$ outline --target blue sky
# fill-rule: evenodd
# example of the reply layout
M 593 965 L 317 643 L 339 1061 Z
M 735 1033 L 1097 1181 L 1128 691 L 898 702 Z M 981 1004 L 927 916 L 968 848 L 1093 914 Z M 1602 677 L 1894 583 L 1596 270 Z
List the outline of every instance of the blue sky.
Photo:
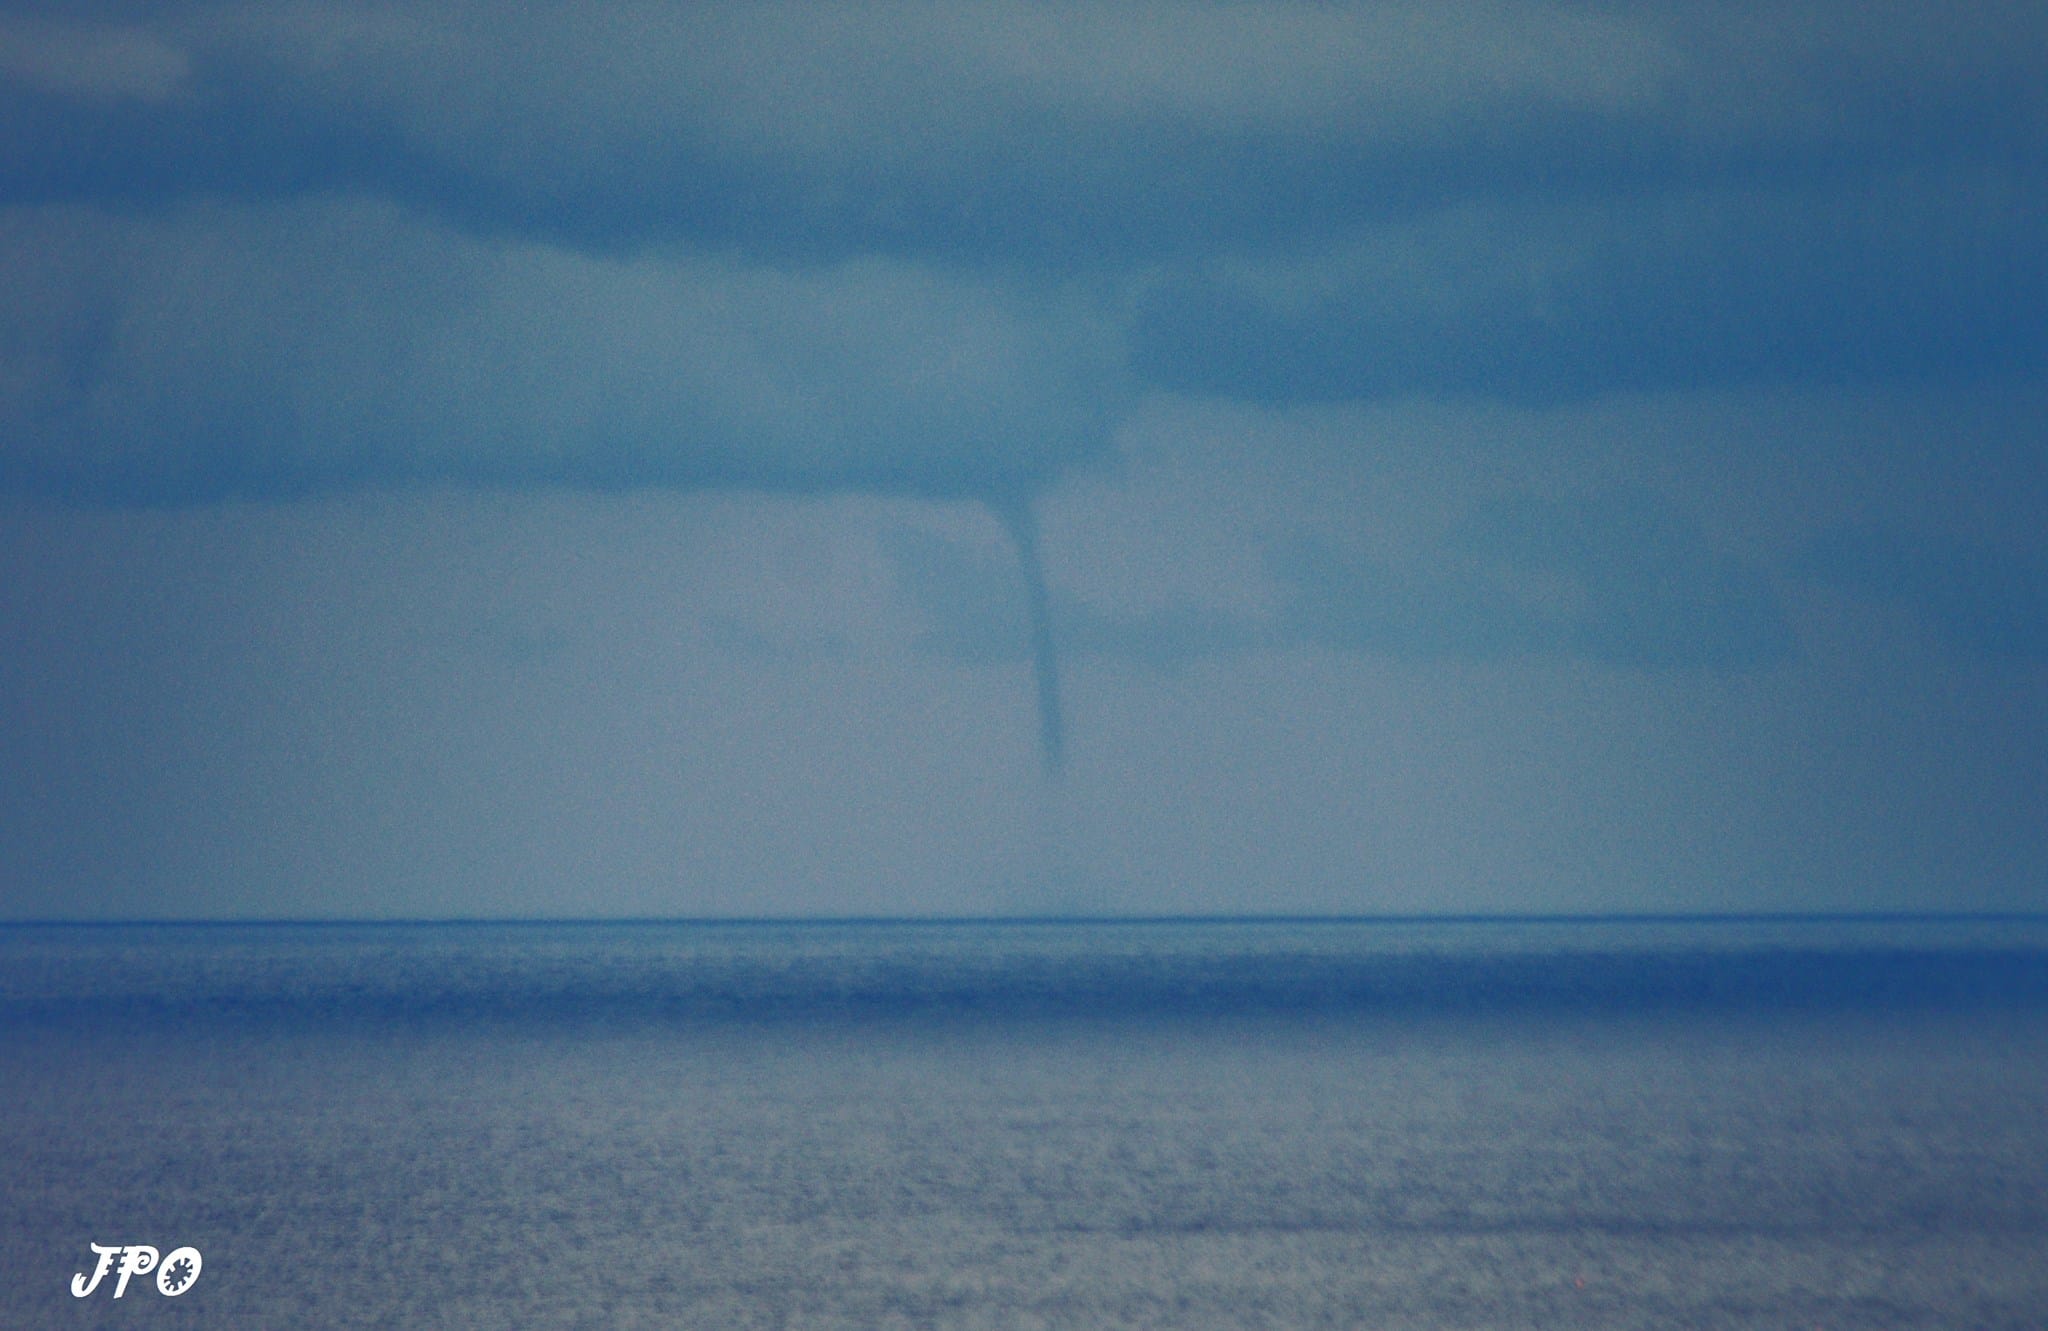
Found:
M 105 917 L 2048 909 L 2048 257 L 2048 12 L 2035 7 L 1425 4 L 492 6 L 433 1 L 368 5 L 10 4 L 0 8 L 0 811 L 0 916 Z

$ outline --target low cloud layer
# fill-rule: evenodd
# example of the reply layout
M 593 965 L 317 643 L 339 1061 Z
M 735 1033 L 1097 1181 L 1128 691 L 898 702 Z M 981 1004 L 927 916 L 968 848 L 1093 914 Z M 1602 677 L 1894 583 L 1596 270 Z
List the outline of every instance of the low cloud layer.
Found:
M 2033 66 L 2045 21 L 2025 11 L 1932 16 L 1912 7 L 1815 5 L 1754 20 L 1732 9 L 1526 5 L 959 5 L 523 8 L 415 0 L 348 7 L 212 3 L 21 10 L 0 16 L 0 269 L 15 300 L 0 318 L 0 488 L 94 502 L 174 503 L 397 484 L 846 489 L 984 497 L 1028 490 L 1100 456 L 1137 393 L 1278 402 L 1452 396 L 1538 401 L 1715 385 L 1884 382 L 2038 373 L 2048 344 L 2048 266 L 2039 258 L 2048 101 Z
M 2038 149 L 2043 96 L 2033 58 L 2048 22 L 2023 9 L 1930 15 L 1921 6 L 1816 4 L 1755 17 L 1727 7 L 1538 5 L 1496 0 L 1446 5 L 881 3 L 853 12 L 826 6 L 531 5 L 514 12 L 453 0 L 347 6 L 191 3 L 0 19 L 9 196 L 159 200 L 190 193 L 336 191 L 380 193 L 502 231 L 543 231 L 590 246 L 688 238 L 767 253 L 942 247 L 992 258 L 1156 255 L 1161 239 L 1230 248 L 1259 238 L 1315 233 L 1366 209 L 1376 216 L 1510 190 L 1660 189 L 1672 183 Z
M 784 272 L 705 255 L 612 256 L 482 241 L 377 203 L 319 200 L 261 207 L 194 205 L 145 221 L 74 208 L 17 210 L 0 218 L 0 263 L 21 300 L 0 316 L 10 390 L 0 407 L 0 487 L 88 502 L 172 503 L 280 497 L 365 485 L 862 488 L 942 495 L 1016 492 L 1100 450 L 1118 395 L 1116 366 L 1060 294 L 878 258 Z
M 1152 289 L 1134 328 L 1133 359 L 1143 379 L 1181 391 L 1271 402 L 1352 400 L 1417 395 L 1560 402 L 1618 391 L 1690 390 L 1727 385 L 1862 384 L 2036 372 L 2048 365 L 2048 259 L 2028 238 L 2048 231 L 2048 190 L 1980 168 L 1842 183 L 1706 188 L 1624 200 L 1501 201 L 1352 235 L 1325 251 L 1220 266 Z

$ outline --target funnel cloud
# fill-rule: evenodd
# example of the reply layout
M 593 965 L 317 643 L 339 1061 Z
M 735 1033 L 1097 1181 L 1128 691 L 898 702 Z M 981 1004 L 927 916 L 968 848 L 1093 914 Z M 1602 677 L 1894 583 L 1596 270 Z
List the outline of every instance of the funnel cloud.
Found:
M 1037 522 L 1029 498 L 1017 497 L 991 502 L 991 508 L 1002 523 L 1015 549 L 1025 595 L 1030 655 L 1036 699 L 1039 747 L 1043 771 L 1048 780 L 1058 780 L 1065 766 L 1065 724 L 1061 706 L 1059 661 L 1053 631 L 1050 598 L 1045 575 Z

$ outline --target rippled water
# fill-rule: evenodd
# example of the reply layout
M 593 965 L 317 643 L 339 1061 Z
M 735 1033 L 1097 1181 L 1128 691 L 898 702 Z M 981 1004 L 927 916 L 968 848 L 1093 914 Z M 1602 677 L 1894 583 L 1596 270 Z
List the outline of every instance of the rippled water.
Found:
M 10 1326 L 1997 1327 L 2048 1323 L 2048 930 L 2008 921 L 1990 925 L 925 925 L 285 927 L 0 930 L 0 1290 Z M 123 1299 L 70 1297 L 93 1241 L 202 1249 L 202 1278 L 175 1300 L 138 1276 Z

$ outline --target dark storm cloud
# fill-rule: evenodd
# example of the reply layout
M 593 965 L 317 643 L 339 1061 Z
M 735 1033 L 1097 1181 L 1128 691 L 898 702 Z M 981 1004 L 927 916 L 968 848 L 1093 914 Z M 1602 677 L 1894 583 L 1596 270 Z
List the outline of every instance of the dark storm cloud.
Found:
M 1640 190 L 1698 178 L 1831 171 L 1989 151 L 2039 155 L 2042 96 L 2032 59 L 2048 23 L 2024 7 L 1934 17 L 1918 6 L 1812 6 L 1754 17 L 1728 6 L 1571 6 L 1507 3 L 1338 5 L 942 4 L 693 6 L 644 4 L 495 6 L 435 1 L 338 6 L 205 4 L 32 11 L 5 21 L 5 190 L 13 200 L 108 198 L 143 205 L 193 193 L 370 192 L 442 212 L 472 227 L 599 247 L 682 239 L 813 258 L 879 250 L 966 254 L 993 261 L 1154 258 L 1176 246 L 1238 247 L 1501 192 Z
M 1753 17 L 1737 6 L 999 4 L 518 6 L 423 0 L 372 4 L 17 5 L 0 14 L 0 275 L 16 298 L 0 318 L 0 488 L 95 502 L 177 503 L 396 484 L 835 488 L 986 497 L 1021 494 L 1102 453 L 1136 389 L 1276 401 L 1420 394 L 1539 398 L 1759 380 L 1846 381 L 1998 373 L 2041 363 L 2048 266 L 2038 257 L 2048 102 L 2035 68 L 2048 21 L 2028 7 L 1932 16 L 1919 6 L 1814 6 Z
M 1734 8 L 1501 4 L 1158 6 L 1154 4 L 878 4 L 874 6 L 479 6 L 448 0 L 416 4 L 119 6 L 19 12 L 0 21 L 2 198 L 12 201 L 110 201 L 146 208 L 184 197 L 349 190 L 394 198 L 485 233 L 520 233 L 583 249 L 684 241 L 785 258 L 910 251 L 990 262 L 1154 262 L 1161 254 L 1288 244 L 1380 218 L 1508 195 L 1622 197 L 1729 178 L 1838 174 L 1987 154 L 2038 158 L 2044 97 L 2029 54 L 2048 34 L 2034 13 L 1944 17 L 1936 32 L 1916 6 L 1798 6 L 1755 17 Z
M 1494 660 L 1527 655 L 1569 656 L 1634 668 L 1757 668 L 1787 659 L 1793 646 L 1777 595 L 1760 571 L 1712 547 L 1684 513 L 1645 493 L 1623 493 L 1564 502 L 1524 496 L 1484 506 L 1466 517 L 1427 559 L 1396 561 L 1343 552 L 1307 540 L 1275 552 L 1273 570 L 1290 592 L 1283 616 L 1292 636 L 1326 646 L 1420 659 Z
M 1213 244 L 1323 224 L 1389 193 L 1429 198 L 1450 154 L 1468 185 L 1495 173 L 1509 156 L 1489 147 L 1636 110 L 1672 76 L 1677 57 L 1655 26 L 1533 6 L 1241 6 L 872 4 L 857 11 L 817 6 L 483 6 L 449 2 L 345 6 L 190 6 L 95 22 L 26 18 L 10 24 L 4 173 L 15 200 L 107 198 L 145 205 L 189 194 L 343 190 L 391 195 L 484 231 L 527 233 L 590 248 L 674 239 L 819 259 L 878 249 L 966 255 L 997 261 L 1151 256 L 1161 242 Z

